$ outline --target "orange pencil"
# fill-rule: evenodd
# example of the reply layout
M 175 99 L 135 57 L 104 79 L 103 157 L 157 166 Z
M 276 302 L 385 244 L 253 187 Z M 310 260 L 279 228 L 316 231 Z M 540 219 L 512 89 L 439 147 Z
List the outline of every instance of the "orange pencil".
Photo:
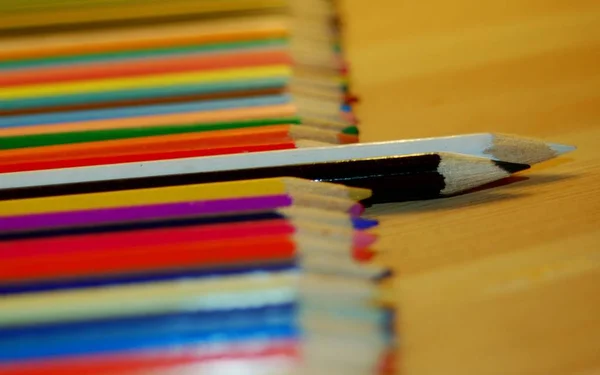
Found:
M 127 27 L 96 31 L 63 33 L 59 34 L 16 38 L 2 42 L 3 46 L 0 50 L 0 60 L 14 60 L 98 53 L 185 46 L 237 41 L 261 40 L 288 37 L 289 31 L 283 20 L 264 18 L 212 21 L 204 20 L 184 23 L 159 25 L 151 25 L 132 29 Z
M 94 156 L 128 154 L 149 151 L 165 151 L 183 149 L 198 149 L 230 145 L 255 143 L 278 142 L 289 140 L 306 139 L 335 144 L 346 143 L 354 143 L 356 136 L 300 125 L 272 125 L 247 128 L 221 130 L 142 137 L 79 143 L 62 144 L 40 147 L 15 149 L 0 151 L 0 165 L 13 162 L 52 160 Z
M 318 142 L 314 144 L 310 141 L 283 138 L 281 139 L 268 139 L 258 142 L 250 143 L 242 142 L 201 147 L 159 150 L 142 150 L 138 152 L 133 152 L 109 155 L 102 154 L 55 159 L 44 159 L 11 163 L 10 162 L 0 165 L 0 173 L 6 173 L 30 171 L 104 165 L 177 159 L 232 154 L 295 149 L 304 147 L 330 145 Z
M 264 51 L 257 51 L 224 53 L 216 55 L 204 54 L 195 55 L 162 57 L 111 62 L 99 62 L 82 65 L 70 66 L 63 65 L 15 71 L 0 71 L 0 87 L 35 84 L 53 83 L 69 81 L 103 79 L 130 76 L 155 75 L 178 72 L 214 70 L 239 67 L 248 67 L 281 64 L 292 64 L 291 55 L 284 50 Z
M 59 168 L 64 168 L 158 160 L 252 152 L 270 151 L 324 145 L 356 142 L 358 137 L 319 129 L 312 129 L 299 125 L 284 125 L 243 129 L 226 130 L 196 133 L 192 133 L 119 140 L 69 144 L 36 148 L 25 148 L 0 152 L 0 173 L 6 173 Z

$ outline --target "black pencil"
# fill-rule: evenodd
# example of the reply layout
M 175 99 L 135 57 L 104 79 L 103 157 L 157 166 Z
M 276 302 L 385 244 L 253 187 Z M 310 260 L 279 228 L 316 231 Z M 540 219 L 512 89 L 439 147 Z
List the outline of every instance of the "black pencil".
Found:
M 505 162 L 458 154 L 445 153 L 420 154 L 373 158 L 343 160 L 331 162 L 304 164 L 196 173 L 68 184 L 39 187 L 29 187 L 2 191 L 2 200 L 122 190 L 248 179 L 275 177 L 297 177 L 320 181 L 340 183 L 348 186 L 372 189 L 373 195 L 368 204 L 437 198 L 463 192 L 509 176 L 513 173 L 527 169 L 529 165 Z

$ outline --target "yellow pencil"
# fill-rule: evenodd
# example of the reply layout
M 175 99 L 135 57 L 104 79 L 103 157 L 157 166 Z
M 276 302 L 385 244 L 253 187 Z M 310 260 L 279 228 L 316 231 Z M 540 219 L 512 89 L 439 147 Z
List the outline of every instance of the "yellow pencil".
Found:
M 291 76 L 291 67 L 284 65 L 274 65 L 272 66 L 218 70 L 214 71 L 206 71 L 165 74 L 128 78 L 119 78 L 81 81 L 52 84 L 42 84 L 19 86 L 12 88 L 5 88 L 0 91 L 0 99 L 8 100 L 88 93 L 109 92 L 123 90 L 154 88 L 186 84 L 219 83 L 248 79 L 254 79 Z
M 266 277 L 258 277 L 252 274 L 231 277 L 209 278 L 141 283 L 111 287 L 86 288 L 51 292 L 27 293 L 0 299 L 0 326 L 18 324 L 48 322 L 136 315 L 142 313 L 165 313 L 189 310 L 209 309 L 229 304 L 233 307 L 246 305 L 257 299 L 267 304 L 271 302 L 292 302 L 296 297 L 296 287 L 297 273 L 285 271 L 271 274 Z
M 371 191 L 367 189 L 348 187 L 337 184 L 313 181 L 297 178 L 283 178 L 258 179 L 176 186 L 73 195 L 5 201 L 0 202 L 0 216 L 7 216 L 42 213 L 117 207 L 204 200 L 222 199 L 299 193 L 312 194 L 318 194 L 335 198 L 342 198 L 356 201 L 365 199 L 371 196 Z
M 113 1 L 107 5 L 105 1 L 84 2 L 78 1 L 52 3 L 54 2 L 36 2 L 31 4 L 27 1 L 14 1 L 2 0 L 0 4 L 0 29 L 19 28 L 41 26 L 52 26 L 64 24 L 76 24 L 92 22 L 137 20 L 145 18 L 166 17 L 194 14 L 198 15 L 225 12 L 238 12 L 275 9 L 286 4 L 281 0 L 262 0 L 258 2 L 254 0 L 207 0 L 200 1 L 178 0 Z
M 211 43 L 234 42 L 288 37 L 289 32 L 286 22 L 279 17 L 243 17 L 232 20 L 228 19 L 208 20 L 204 19 L 188 22 L 147 25 L 133 28 L 125 26 L 109 29 L 76 31 L 50 34 L 34 35 L 2 40 L 2 48 L 0 48 L 0 60 L 8 60 L 110 52 L 129 51 L 152 48 L 170 48 Z
M 353 300 L 357 305 L 378 307 L 385 301 L 381 299 L 388 287 L 374 288 L 362 279 L 342 277 L 335 275 L 309 272 L 301 275 L 292 270 L 272 271 L 267 275 L 246 274 L 213 278 L 196 278 L 138 283 L 78 289 L 28 293 L 8 296 L 0 300 L 0 326 L 48 323 L 64 321 L 133 316 L 144 314 L 161 314 L 188 311 L 210 310 L 294 302 L 301 301 L 331 301 L 340 298 L 344 300 Z

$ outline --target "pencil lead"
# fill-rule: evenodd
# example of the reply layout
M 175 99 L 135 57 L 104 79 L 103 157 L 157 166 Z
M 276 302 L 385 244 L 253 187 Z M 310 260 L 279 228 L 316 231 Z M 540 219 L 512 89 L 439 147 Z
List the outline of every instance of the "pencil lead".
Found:
M 548 143 L 548 147 L 552 149 L 557 156 L 560 155 L 573 151 L 577 149 L 577 147 L 571 145 L 567 145 L 555 143 Z
M 508 162 L 502 161 L 498 161 L 494 160 L 493 163 L 507 172 L 511 174 L 531 168 L 530 167 L 530 165 L 526 164 Z

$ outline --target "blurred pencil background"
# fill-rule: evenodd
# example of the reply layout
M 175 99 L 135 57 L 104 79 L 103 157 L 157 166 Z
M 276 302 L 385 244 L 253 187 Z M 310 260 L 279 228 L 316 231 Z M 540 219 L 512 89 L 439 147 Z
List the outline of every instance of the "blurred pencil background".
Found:
M 25 3 L 3 2 L 0 8 L 0 96 L 2 120 L 0 126 L 2 149 L 13 149 L 123 139 L 152 137 L 152 143 L 167 135 L 195 133 L 287 124 L 297 140 L 314 138 L 303 132 L 322 132 L 326 144 L 357 142 L 357 122 L 352 112 L 353 99 L 348 90 L 346 68 L 339 42 L 339 31 L 335 6 L 329 1 L 206 1 L 149 2 L 121 1 L 46 2 Z M 256 148 L 252 139 L 220 133 L 234 151 L 221 150 L 217 153 L 263 151 L 269 147 Z M 273 145 L 271 149 L 294 148 L 295 143 L 286 137 L 287 144 Z M 171 147 L 190 156 L 190 144 Z M 111 156 L 115 151 L 108 148 L 102 154 Z

